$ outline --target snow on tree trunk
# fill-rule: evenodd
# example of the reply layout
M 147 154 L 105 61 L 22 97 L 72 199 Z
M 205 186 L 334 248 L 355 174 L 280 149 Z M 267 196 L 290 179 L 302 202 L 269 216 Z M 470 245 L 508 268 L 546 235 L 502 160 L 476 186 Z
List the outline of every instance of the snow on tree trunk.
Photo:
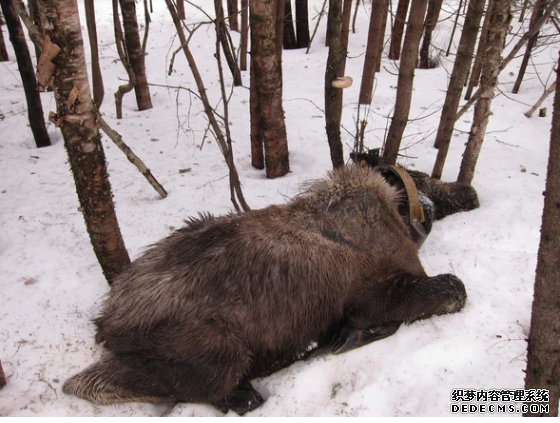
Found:
M 281 38 L 277 39 L 281 26 L 276 23 L 278 0 L 267 2 L 250 1 L 251 44 L 254 72 L 254 78 L 258 108 L 258 129 L 264 143 L 266 172 L 268 178 L 274 178 L 282 176 L 289 172 L 289 157 L 287 137 L 282 102 L 282 83 Z
M 37 147 L 43 147 L 50 146 L 51 142 L 46 127 L 43 109 L 33 65 L 19 17 L 12 1 L 13 0 L 1 0 L 0 3 L 9 33 L 10 39 L 14 49 L 22 82 L 26 97 L 28 117 L 30 125 L 34 138 Z
M 400 144 L 408 119 L 411 104 L 414 73 L 418 57 L 419 46 L 423 28 L 424 16 L 426 12 L 427 0 L 414 0 L 411 6 L 399 69 L 395 108 L 391 124 L 388 133 L 383 155 L 384 162 L 388 164 L 395 164 Z
M 122 239 L 115 212 L 99 130 L 98 115 L 93 104 L 89 87 L 77 4 L 75 0 L 44 0 L 47 24 L 46 31 L 52 42 L 60 47 L 61 51 L 53 61 L 56 66 L 54 74 L 54 90 L 57 112 L 51 119 L 60 127 L 63 137 L 86 225 L 96 255 L 109 284 L 129 264 L 130 260 Z
M 489 11 L 490 21 L 488 28 L 486 43 L 486 54 L 483 59 L 482 73 L 480 83 L 481 94 L 475 106 L 473 121 L 466 149 L 464 153 L 458 178 L 458 183 L 471 184 L 480 150 L 483 142 L 491 110 L 491 105 L 498 77 L 501 55 L 511 19 L 510 8 L 511 0 L 494 0 L 492 7 Z
M 559 304 L 560 294 L 560 227 L 558 223 L 560 219 L 560 71 L 557 67 L 556 90 L 553 115 L 547 177 L 542 222 L 532 309 L 531 326 L 529 337 L 526 375 L 525 384 L 525 389 L 548 389 L 550 398 L 549 405 L 549 412 L 543 415 L 555 417 L 559 415 L 558 405 L 560 393 L 560 308 Z M 529 413 L 525 416 L 537 416 L 541 415 Z
M 140 111 L 152 108 L 150 93 L 146 73 L 144 58 L 141 45 L 136 14 L 135 0 L 119 0 L 121 8 L 125 38 L 125 42 L 129 61 L 135 75 L 135 83 L 134 87 L 138 108 Z

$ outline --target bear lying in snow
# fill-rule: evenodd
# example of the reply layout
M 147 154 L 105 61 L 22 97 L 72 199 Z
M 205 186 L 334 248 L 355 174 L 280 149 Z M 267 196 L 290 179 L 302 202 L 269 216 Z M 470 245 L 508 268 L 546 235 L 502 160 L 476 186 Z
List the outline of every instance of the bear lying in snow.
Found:
M 327 178 L 310 183 L 302 194 L 283 205 L 275 205 L 243 214 L 218 217 L 203 214 L 150 248 L 116 279 L 95 322 L 97 329 L 96 342 L 103 342 L 106 351 L 102 359 L 64 383 L 64 391 L 101 405 L 134 401 L 151 403 L 208 402 L 226 412 L 229 408 L 242 415 L 264 403 L 262 397 L 251 385 L 250 380 L 270 374 L 314 353 L 308 347 L 315 344 L 319 352 L 340 353 L 393 334 L 401 324 L 461 310 L 467 298 L 463 283 L 452 274 L 427 277 L 418 257 L 417 247 L 397 209 L 403 194 L 388 184 L 381 174 L 366 167 L 352 166 L 331 172 Z M 449 214 L 478 207 L 477 195 L 472 187 L 455 183 L 444 183 L 420 172 L 410 171 L 421 195 L 430 199 L 422 203 L 427 217 L 439 219 Z

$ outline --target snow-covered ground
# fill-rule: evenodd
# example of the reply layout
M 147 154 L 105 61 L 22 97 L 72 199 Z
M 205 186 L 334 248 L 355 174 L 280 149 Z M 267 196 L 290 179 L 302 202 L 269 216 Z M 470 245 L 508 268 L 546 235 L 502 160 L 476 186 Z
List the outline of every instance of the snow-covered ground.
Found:
M 551 120 L 552 98 L 547 99 L 548 117 L 527 119 L 522 113 L 541 95 L 559 48 L 544 46 L 533 60 L 519 94 L 509 94 L 521 60 L 514 61 L 500 76 L 501 95 L 495 98 L 490 123 L 473 184 L 480 196 L 480 210 L 457 214 L 436 223 L 420 254 L 428 275 L 451 272 L 464 280 L 469 296 L 466 307 L 459 314 L 436 317 L 401 328 L 394 336 L 348 353 L 301 362 L 253 384 L 268 400 L 250 416 L 445 416 L 450 414 L 450 391 L 455 388 L 490 389 L 522 389 L 539 235 Z M 9 383 L 0 392 L 0 416 L 148 416 L 152 415 L 217 416 L 222 414 L 209 405 L 181 404 L 174 407 L 134 404 L 99 407 L 61 392 L 63 381 L 96 360 L 102 352 L 94 343 L 91 319 L 98 311 L 102 297 L 109 289 L 94 255 L 81 215 L 60 131 L 48 124 L 54 146 L 36 150 L 27 122 L 26 105 L 14 55 L 9 44 L 11 62 L 0 63 L 0 357 Z M 172 76 L 166 74 L 172 51 L 178 47 L 175 31 L 163 2 L 154 2 L 146 62 L 149 81 L 163 86 L 150 86 L 154 109 L 138 113 L 132 93 L 124 98 L 124 119 L 116 121 L 112 94 L 125 76 L 114 46 L 110 0 L 98 0 L 96 6 L 101 62 L 105 85 L 104 117 L 149 167 L 170 194 L 163 201 L 107 137 L 103 138 L 122 236 L 133 259 L 146 247 L 182 225 L 182 220 L 202 210 L 222 214 L 230 211 L 227 170 L 215 141 L 208 137 L 202 145 L 206 124 L 197 98 L 175 86 L 196 89 L 184 57 L 178 54 Z M 290 152 L 291 174 L 272 181 L 250 166 L 249 121 L 249 91 L 246 87 L 235 88 L 230 105 L 230 118 L 237 166 L 247 200 L 253 209 L 280 202 L 297 193 L 302 182 L 322 176 L 331 166 L 324 128 L 323 89 L 327 50 L 324 46 L 325 19 L 308 55 L 304 50 L 284 51 L 284 105 Z M 432 147 L 453 56 L 442 59 L 443 66 L 433 70 L 417 70 L 410 121 L 402 144 L 403 164 L 430 173 L 437 151 Z M 396 65 L 384 57 L 371 108 L 366 143 L 371 148 L 380 147 L 395 99 Z M 356 82 L 345 92 L 344 127 L 353 132 L 367 33 L 370 5 L 360 8 L 356 34 L 351 34 L 347 72 Z M 203 25 L 190 43 L 212 100 L 217 103 L 219 93 L 214 55 L 214 28 Z M 456 179 L 473 112 L 459 120 L 442 179 L 449 181 Z M 435 42 L 446 49 L 453 19 L 447 19 L 436 29 Z M 207 20 L 199 11 L 187 5 L 188 22 Z M 51 93 L 42 94 L 45 114 L 56 109 Z M 352 144 L 352 136 L 343 131 L 346 156 Z M 312 17 L 323 1 L 310 0 Z M 212 14 L 212 1 L 199 0 L 200 4 Z M 249 74 L 243 71 L 244 84 L 248 86 Z M 452 8 L 445 3 L 443 17 Z

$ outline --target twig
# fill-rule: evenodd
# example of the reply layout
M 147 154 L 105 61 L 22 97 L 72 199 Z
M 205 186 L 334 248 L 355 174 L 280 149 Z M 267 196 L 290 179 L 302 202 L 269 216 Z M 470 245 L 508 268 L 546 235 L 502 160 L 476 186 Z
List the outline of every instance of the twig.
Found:
M 124 142 L 120 134 L 110 128 L 109 126 L 100 115 L 98 115 L 100 128 L 118 147 L 126 156 L 129 161 L 136 166 L 152 186 L 160 195 L 163 199 L 167 197 L 167 192 L 155 178 L 143 162 Z
M 308 47 L 306 51 L 306 54 L 308 54 L 313 40 L 317 32 L 322 16 L 323 16 L 327 1 L 328 0 L 324 0 L 321 10 L 319 14 L 318 19 L 311 38 L 309 42 Z

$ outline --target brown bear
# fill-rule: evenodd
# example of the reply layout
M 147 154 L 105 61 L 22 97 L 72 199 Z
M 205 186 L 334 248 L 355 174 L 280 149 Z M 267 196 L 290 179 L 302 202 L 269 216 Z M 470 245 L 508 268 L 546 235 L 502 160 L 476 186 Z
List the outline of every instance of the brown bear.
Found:
M 106 351 L 102 359 L 64 383 L 64 392 L 101 404 L 136 401 L 157 403 L 188 402 L 210 403 L 225 411 L 231 409 L 242 415 L 264 403 L 262 397 L 251 385 L 250 379 L 267 375 L 311 354 L 339 353 L 393 334 L 401 324 L 461 310 L 467 299 L 463 283 L 454 275 L 427 276 L 418 257 L 417 247 L 398 210 L 404 194 L 389 184 L 380 173 L 367 167 L 352 166 L 330 172 L 327 178 L 309 183 L 303 192 L 286 204 L 272 206 L 242 214 L 217 217 L 206 215 L 190 219 L 185 226 L 151 247 L 116 279 L 95 322 L 97 329 L 96 342 L 102 342 Z M 420 172 L 410 172 L 425 200 L 422 206 L 428 219 L 478 207 L 476 192 L 469 186 L 439 182 Z

